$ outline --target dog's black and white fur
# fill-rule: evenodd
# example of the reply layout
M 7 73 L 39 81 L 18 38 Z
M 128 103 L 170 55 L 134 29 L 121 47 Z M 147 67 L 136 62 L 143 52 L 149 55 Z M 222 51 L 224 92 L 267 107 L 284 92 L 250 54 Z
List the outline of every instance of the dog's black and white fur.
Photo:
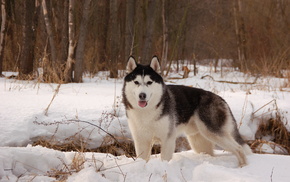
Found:
M 164 81 L 159 73 L 160 65 L 157 57 L 152 58 L 150 65 L 145 66 L 136 63 L 135 59 L 131 56 L 128 61 L 126 70 L 127 74 L 124 79 L 123 94 L 123 100 L 126 110 L 129 126 L 134 142 L 137 156 L 149 161 L 151 153 L 151 147 L 154 142 L 160 142 L 161 146 L 161 160 L 170 160 L 174 152 L 176 139 L 181 133 L 185 133 L 192 149 L 199 153 L 204 153 L 213 155 L 213 149 L 215 144 L 228 151 L 232 152 L 238 159 L 240 167 L 246 165 L 246 154 L 251 153 L 249 146 L 244 141 L 241 137 L 238 131 L 236 122 L 230 109 L 226 102 L 219 96 L 211 92 L 200 89 L 178 85 L 165 85 Z

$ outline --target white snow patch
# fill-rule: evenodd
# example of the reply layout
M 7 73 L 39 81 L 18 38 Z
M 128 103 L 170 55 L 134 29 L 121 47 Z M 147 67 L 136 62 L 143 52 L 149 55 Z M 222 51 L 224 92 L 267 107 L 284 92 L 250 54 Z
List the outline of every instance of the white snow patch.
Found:
M 198 181 L 290 181 L 290 157 L 282 155 L 262 155 L 254 154 L 248 156 L 248 165 L 242 168 L 237 167 L 238 162 L 235 156 L 229 153 L 217 150 L 214 157 L 201 154 L 196 154 L 191 151 L 185 151 L 174 154 L 173 159 L 169 162 L 161 161 L 159 155 L 153 155 L 148 163 L 140 159 L 135 160 L 124 156 L 115 157 L 109 154 L 91 153 L 83 153 L 85 161 L 80 171 L 76 172 L 66 168 L 72 165 L 76 152 L 62 152 L 38 146 L 32 147 L 33 140 L 39 137 L 53 138 L 60 143 L 73 135 L 87 139 L 88 147 L 94 148 L 99 146 L 107 134 L 96 127 L 87 123 L 68 121 L 77 119 L 87 121 L 104 129 L 115 136 L 131 137 L 127 122 L 124 108 L 121 102 L 122 80 L 103 79 L 100 72 L 99 77 L 91 78 L 84 77 L 84 83 L 78 84 L 73 83 L 61 85 L 58 93 L 48 109 L 47 115 L 44 114 L 53 96 L 58 85 L 39 83 L 35 81 L 21 81 L 12 79 L 0 78 L 0 168 L 0 181 L 54 181 L 57 177 L 49 175 L 56 171 L 69 172 L 67 181 Z M 282 116 L 282 120 L 290 132 L 290 107 L 289 103 L 290 97 L 290 92 L 281 91 L 285 80 L 276 78 L 256 78 L 233 70 L 229 71 L 224 70 L 223 74 L 213 72 L 209 67 L 199 66 L 199 73 L 195 77 L 191 71 L 188 79 L 167 80 L 169 84 L 181 84 L 205 89 L 216 93 L 224 98 L 228 103 L 236 119 L 240 132 L 245 139 L 250 140 L 254 139 L 261 117 L 267 118 L 275 116 L 277 110 Z M 256 81 L 255 84 L 231 84 L 217 81 L 222 81 L 250 83 Z M 261 148 L 268 152 L 273 152 L 271 147 L 266 145 Z M 199 79 L 206 75 L 210 75 L 214 80 L 209 78 Z M 3 73 L 8 76 L 14 73 Z M 171 74 L 172 77 L 180 75 L 176 74 Z

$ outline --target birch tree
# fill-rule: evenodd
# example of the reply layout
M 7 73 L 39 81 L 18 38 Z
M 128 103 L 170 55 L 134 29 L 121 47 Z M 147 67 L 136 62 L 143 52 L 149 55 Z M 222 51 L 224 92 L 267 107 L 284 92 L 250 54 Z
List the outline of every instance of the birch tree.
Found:
M 4 55 L 5 36 L 6 32 L 6 24 L 7 26 L 6 19 L 5 2 L 5 0 L 1 0 L 1 16 L 2 20 L 1 23 L 0 40 L 0 77 L 4 76 L 2 74 L 2 70 Z
M 71 82 L 72 80 L 72 66 L 74 62 L 74 55 L 75 45 L 74 41 L 75 35 L 74 27 L 74 23 L 73 19 L 74 19 L 73 15 L 74 7 L 74 0 L 69 0 L 69 4 L 68 19 L 68 34 L 69 40 L 68 55 L 66 65 L 64 72 L 65 82 Z

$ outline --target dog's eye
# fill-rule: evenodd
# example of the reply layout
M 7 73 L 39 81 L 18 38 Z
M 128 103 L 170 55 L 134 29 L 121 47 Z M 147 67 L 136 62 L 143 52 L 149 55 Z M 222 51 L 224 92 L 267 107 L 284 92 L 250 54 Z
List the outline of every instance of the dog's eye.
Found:
M 134 81 L 135 84 L 138 85 L 139 85 L 139 82 L 138 81 Z
M 153 82 L 152 81 L 148 81 L 147 84 L 147 85 L 151 85 Z

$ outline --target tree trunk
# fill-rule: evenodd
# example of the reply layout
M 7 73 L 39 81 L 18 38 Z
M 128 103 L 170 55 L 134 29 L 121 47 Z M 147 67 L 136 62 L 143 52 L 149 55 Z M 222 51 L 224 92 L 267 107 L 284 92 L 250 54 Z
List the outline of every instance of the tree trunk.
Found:
M 74 0 L 69 0 L 69 4 L 68 19 L 68 30 L 69 40 L 68 55 L 66 65 L 64 72 L 65 82 L 71 82 L 72 80 L 72 66 L 74 62 L 74 55 L 75 45 L 74 40 L 75 36 L 74 25 L 73 17 L 74 5 Z
M 98 3 L 98 9 L 97 7 L 98 15 L 99 15 L 97 18 L 98 25 L 97 29 L 98 33 L 97 38 L 97 62 L 97 70 L 105 70 L 108 65 L 106 61 L 107 59 L 107 46 L 108 38 L 109 32 L 108 34 L 109 20 L 109 5 L 110 1 L 108 0 L 99 0 Z
M 47 6 L 46 4 L 46 0 L 42 0 L 42 6 L 44 18 L 45 23 L 46 27 L 47 35 L 48 33 L 49 44 L 50 46 L 52 63 L 56 63 L 57 62 L 56 49 L 55 44 L 54 37 L 52 29 L 51 20 L 49 19 Z M 53 64 L 52 64 L 52 66 L 57 66 Z
M 148 62 L 152 57 L 152 38 L 154 30 L 155 24 L 155 14 L 156 4 L 157 4 L 155 0 L 148 0 L 148 4 L 146 16 L 147 20 L 146 25 L 146 30 L 145 34 L 144 47 L 143 47 L 141 63 L 143 64 L 147 64 Z
M 85 0 L 84 4 L 83 11 L 82 19 L 80 27 L 80 32 L 77 45 L 76 54 L 75 70 L 74 77 L 74 81 L 78 83 L 81 82 L 82 82 L 83 68 L 84 51 L 86 38 L 87 32 L 87 27 L 89 19 L 90 5 L 91 0 Z
M 61 19 L 62 24 L 61 27 L 61 43 L 60 47 L 59 56 L 58 60 L 59 60 L 62 66 L 63 66 L 66 62 L 68 57 L 68 41 L 69 43 L 68 36 L 68 29 L 69 23 L 68 25 L 68 20 L 69 12 L 68 14 L 69 6 L 69 0 L 63 0 L 63 14 L 62 12 L 63 17 Z M 63 67 L 62 67 L 62 71 L 63 71 Z
M 133 54 L 134 35 L 134 25 L 135 7 L 135 0 L 127 0 L 126 3 L 126 20 L 125 37 L 125 56 L 129 57 L 129 56 Z
M 163 70 L 165 70 L 167 63 L 168 47 L 168 30 L 167 25 L 166 12 L 167 8 L 166 4 L 166 0 L 162 0 L 162 16 L 163 32 L 163 41 L 162 56 L 161 69 L 163 74 Z
M 23 26 L 22 33 L 23 31 L 22 46 L 21 45 L 22 49 L 20 56 L 20 66 L 19 73 L 20 79 L 22 76 L 26 76 L 32 73 L 33 71 L 34 50 L 35 39 L 33 25 L 33 18 L 35 7 L 35 0 L 25 0 L 24 3 L 24 7 Z
M 1 24 L 0 41 L 0 77 L 4 76 L 2 74 L 2 70 L 4 55 L 5 38 L 6 32 L 6 28 L 7 30 L 6 25 L 7 25 L 6 20 L 5 2 L 5 1 L 6 0 L 2 0 L 1 3 L 1 14 L 2 12 L 1 16 L 2 20 Z
M 118 1 L 114 0 L 111 0 L 110 3 L 110 27 L 111 25 L 110 34 L 111 38 L 110 39 L 110 65 L 110 78 L 117 78 L 118 76 L 118 69 L 117 64 L 118 66 L 118 51 L 119 39 L 118 35 L 119 31 L 117 19 L 118 19 Z
M 175 41 L 171 51 L 170 57 L 169 59 L 170 61 L 167 69 L 165 75 L 167 77 L 169 73 L 171 66 L 173 60 L 176 59 L 178 60 L 177 57 L 178 54 L 177 53 L 178 46 L 180 45 L 180 38 L 182 37 L 182 33 L 185 27 L 188 14 L 189 6 L 187 6 L 183 13 L 182 19 L 180 21 L 178 28 L 177 33 L 175 37 Z M 179 69 L 179 65 L 177 60 L 177 70 Z
M 235 29 L 237 44 L 238 59 L 242 70 L 245 71 L 249 68 L 246 67 L 248 66 L 246 62 L 247 57 L 246 54 L 246 42 L 245 29 L 244 20 L 242 16 L 241 7 L 241 1 L 239 0 L 235 0 L 233 5 L 234 15 Z

